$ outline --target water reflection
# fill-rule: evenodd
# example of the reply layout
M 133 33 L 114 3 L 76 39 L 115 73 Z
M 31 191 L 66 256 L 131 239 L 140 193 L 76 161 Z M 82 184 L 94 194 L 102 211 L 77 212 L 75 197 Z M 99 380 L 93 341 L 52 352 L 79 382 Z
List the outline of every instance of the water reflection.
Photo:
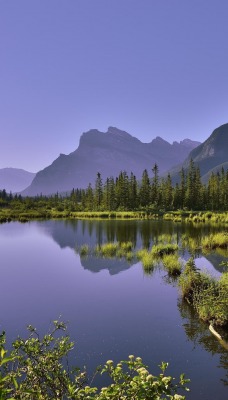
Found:
M 222 383 L 228 386 L 228 353 L 226 348 L 220 343 L 216 337 L 212 335 L 207 324 L 198 319 L 195 311 L 193 307 L 189 305 L 186 301 L 178 300 L 178 308 L 180 312 L 181 316 L 185 321 L 183 325 L 185 332 L 188 338 L 194 345 L 194 347 L 199 344 L 201 346 L 208 352 L 215 356 L 215 354 L 219 355 L 219 363 L 218 368 L 222 368 L 224 370 L 225 374 L 224 378 L 221 378 Z M 224 340 L 228 341 L 228 332 L 220 328 L 219 332 L 224 339 Z
M 89 255 L 90 256 L 81 257 L 81 263 L 82 267 L 86 270 L 88 270 L 94 273 L 99 272 L 103 270 L 108 270 L 108 271 L 110 275 L 114 275 L 127 270 L 136 263 L 134 262 L 129 262 L 123 258 L 119 259 L 114 259 L 98 257 L 97 256 Z
M 227 361 L 224 351 L 205 325 L 187 309 L 177 305 L 178 292 L 175 279 L 170 278 L 161 265 L 156 265 L 146 277 L 140 264 L 133 258 L 131 262 L 121 259 L 97 257 L 94 252 L 95 245 L 113 241 L 133 241 L 134 252 L 142 248 L 150 248 L 152 244 L 164 241 L 181 244 L 183 235 L 195 234 L 197 238 L 216 229 L 203 226 L 197 229 L 188 225 L 162 221 L 44 221 L 25 224 L 15 223 L 0 225 L 1 280 L 5 283 L 1 286 L 0 297 L 0 330 L 6 330 L 9 340 L 19 334 L 24 336 L 24 327 L 31 323 L 44 333 L 52 320 L 62 315 L 62 319 L 70 322 L 70 336 L 76 343 L 77 359 L 75 365 L 87 365 L 93 373 L 97 365 L 111 358 L 115 361 L 127 358 L 129 354 L 139 355 L 154 373 L 158 364 L 163 360 L 170 363 L 170 374 L 177 377 L 183 371 L 191 380 L 191 391 L 187 398 L 193 400 L 224 400 L 226 388 L 222 382 L 227 383 L 227 377 L 224 377 Z M 215 253 L 206 256 L 217 269 L 222 256 Z M 87 257 L 80 257 L 76 250 L 86 243 L 90 249 Z M 183 246 L 181 257 L 189 258 L 190 248 Z M 199 252 L 198 262 L 206 263 L 206 258 Z
M 94 255 L 94 248 L 108 242 L 123 242 L 132 241 L 134 252 L 142 248 L 150 249 L 153 244 L 164 243 L 177 243 L 180 247 L 180 255 L 183 260 L 187 260 L 191 256 L 197 259 L 197 266 L 209 269 L 210 273 L 222 272 L 226 269 L 220 265 L 222 261 L 226 260 L 228 254 L 227 250 L 221 250 L 211 253 L 203 253 L 200 244 L 203 236 L 219 231 L 221 228 L 218 226 L 203 225 L 195 226 L 191 224 L 181 223 L 175 223 L 168 221 L 147 221 L 85 220 L 64 220 L 60 221 L 37 222 L 38 226 L 53 238 L 61 248 L 69 247 L 79 252 L 80 246 L 89 245 L 90 253 L 89 257 L 80 258 L 83 267 L 93 272 L 98 272 L 102 270 L 107 269 L 112 275 L 128 269 L 130 266 L 135 264 L 136 260 L 128 261 L 122 259 L 117 262 L 109 259 L 105 260 Z

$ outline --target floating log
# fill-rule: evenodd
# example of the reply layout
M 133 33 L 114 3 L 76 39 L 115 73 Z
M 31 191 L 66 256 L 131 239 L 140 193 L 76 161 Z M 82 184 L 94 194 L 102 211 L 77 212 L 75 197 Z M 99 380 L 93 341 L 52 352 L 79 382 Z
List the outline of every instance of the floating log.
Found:
M 214 328 L 210 323 L 209 328 L 209 329 L 213 335 L 217 338 L 222 346 L 227 350 L 228 350 L 228 344 L 222 337 Z

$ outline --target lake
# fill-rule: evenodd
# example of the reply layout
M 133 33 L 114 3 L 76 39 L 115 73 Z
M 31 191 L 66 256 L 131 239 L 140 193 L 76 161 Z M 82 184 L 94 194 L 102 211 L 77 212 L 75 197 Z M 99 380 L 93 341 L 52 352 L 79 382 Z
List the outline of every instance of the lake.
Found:
M 228 361 L 227 352 L 210 332 L 207 324 L 200 322 L 192 309 L 182 301 L 175 280 L 170 280 L 162 267 L 155 268 L 152 274 L 146 274 L 143 270 L 141 263 L 134 258 L 130 263 L 123 259 L 114 259 L 97 257 L 94 252 L 95 245 L 112 241 L 132 241 L 135 249 L 149 248 L 164 235 L 169 235 L 175 243 L 180 243 L 182 236 L 198 238 L 205 234 L 219 230 L 219 226 L 210 226 L 175 223 L 164 221 L 106 221 L 86 220 L 78 221 L 60 220 L 24 223 L 14 222 L 0 225 L 1 283 L 0 298 L 0 331 L 6 330 L 9 343 L 19 335 L 24 335 L 28 324 L 34 325 L 40 332 L 45 333 L 48 329 L 52 320 L 60 318 L 67 323 L 71 339 L 75 341 L 75 351 L 71 361 L 78 366 L 86 365 L 90 374 L 99 365 L 110 359 L 117 361 L 126 359 L 130 353 L 141 357 L 152 373 L 159 373 L 158 365 L 163 361 L 169 362 L 168 374 L 178 377 L 183 371 L 191 381 L 190 386 L 191 392 L 186 394 L 188 400 L 224 400 L 227 395 L 228 375 Z M 206 268 L 213 276 L 219 276 L 223 267 L 218 265 L 228 256 L 224 253 L 211 253 L 203 257 L 199 250 L 196 256 L 196 265 L 200 268 Z M 183 247 L 180 252 L 180 256 L 184 261 L 190 257 L 191 249 Z M 80 257 L 80 246 L 88 244 L 90 250 L 88 256 Z

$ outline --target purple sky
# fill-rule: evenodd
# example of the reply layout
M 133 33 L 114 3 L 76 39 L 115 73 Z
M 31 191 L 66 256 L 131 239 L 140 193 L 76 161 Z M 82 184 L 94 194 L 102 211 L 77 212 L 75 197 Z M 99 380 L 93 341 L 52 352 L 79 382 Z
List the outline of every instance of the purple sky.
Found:
M 127 131 L 144 142 L 149 142 L 158 135 L 170 142 L 187 138 L 204 141 L 216 127 L 228 121 L 228 0 L 35 0 L 0 0 L 0 168 L 11 167 L 23 168 L 35 172 L 47 166 L 61 153 L 69 153 L 77 148 L 81 133 L 95 127 L 105 132 L 110 125 Z

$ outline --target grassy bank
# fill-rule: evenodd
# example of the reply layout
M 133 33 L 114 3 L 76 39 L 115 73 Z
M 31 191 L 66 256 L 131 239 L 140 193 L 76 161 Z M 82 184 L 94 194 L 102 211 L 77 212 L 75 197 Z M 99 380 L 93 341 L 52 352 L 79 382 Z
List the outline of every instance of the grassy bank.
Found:
M 220 212 L 213 212 L 209 211 L 205 212 L 197 211 L 199 212 L 185 211 L 177 211 L 173 212 L 163 213 L 163 219 L 175 222 L 189 222 L 197 224 L 200 223 L 215 224 L 219 223 L 224 224 L 228 224 L 228 212 L 218 213 Z
M 221 213 L 205 212 L 192 212 L 184 211 L 166 212 L 160 211 L 155 213 L 153 212 L 141 210 L 135 211 L 70 211 L 72 210 L 56 207 L 35 207 L 32 205 L 26 208 L 0 208 L 0 223 L 16 220 L 23 222 L 38 219 L 58 219 L 62 218 L 73 219 L 124 219 L 134 219 L 138 220 L 147 219 L 151 220 L 162 219 L 167 221 L 180 222 L 200 223 L 215 224 L 219 223 L 224 224 L 228 224 L 228 212 Z

